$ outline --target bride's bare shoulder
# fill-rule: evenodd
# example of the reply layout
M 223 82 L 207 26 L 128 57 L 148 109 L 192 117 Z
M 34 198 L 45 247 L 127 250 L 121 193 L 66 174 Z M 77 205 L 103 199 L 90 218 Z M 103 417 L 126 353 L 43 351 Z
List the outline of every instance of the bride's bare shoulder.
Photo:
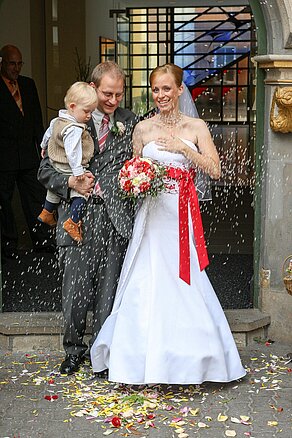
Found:
M 151 132 L 156 124 L 156 116 L 155 116 L 148 119 L 145 119 L 139 122 L 135 127 L 134 134 L 139 135 L 144 137 L 146 134 L 147 138 L 150 132 Z

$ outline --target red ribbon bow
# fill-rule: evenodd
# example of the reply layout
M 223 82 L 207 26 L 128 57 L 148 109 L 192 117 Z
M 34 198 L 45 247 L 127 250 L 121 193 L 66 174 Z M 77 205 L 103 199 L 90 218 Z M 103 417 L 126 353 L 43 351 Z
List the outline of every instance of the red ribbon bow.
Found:
M 179 254 L 179 277 L 188 284 L 190 284 L 190 258 L 189 229 L 188 206 L 190 204 L 190 209 L 194 234 L 196 247 L 200 268 L 201 271 L 207 267 L 209 263 L 208 256 L 205 243 L 204 234 L 197 193 L 194 183 L 195 172 L 192 168 L 190 171 L 179 168 L 167 167 L 167 176 L 178 181 L 179 189 L 179 237 L 180 241 Z

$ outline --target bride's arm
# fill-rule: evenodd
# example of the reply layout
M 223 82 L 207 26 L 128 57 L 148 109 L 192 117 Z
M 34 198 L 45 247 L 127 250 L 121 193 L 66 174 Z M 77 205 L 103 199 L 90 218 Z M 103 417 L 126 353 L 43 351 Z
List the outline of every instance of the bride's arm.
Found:
M 143 136 L 143 131 L 142 122 L 140 122 L 135 126 L 132 137 L 133 145 L 133 155 L 134 157 L 138 156 L 140 157 L 142 156 L 143 144 L 142 138 Z
M 205 122 L 201 119 L 192 119 L 186 130 L 186 134 L 185 137 L 182 131 L 181 138 L 190 138 L 190 134 L 195 132 L 196 134 L 193 140 L 194 144 L 198 147 L 199 152 L 193 149 L 180 139 L 179 137 L 171 135 L 168 137 L 162 137 L 158 138 L 157 143 L 160 147 L 159 150 L 166 150 L 170 152 L 183 154 L 188 160 L 192 161 L 195 166 L 201 169 L 213 179 L 220 179 L 221 173 L 220 160 L 209 130 Z
M 200 152 L 194 150 L 187 145 L 183 146 L 183 154 L 198 167 L 208 174 L 211 178 L 215 179 L 219 179 L 221 175 L 221 171 L 220 160 L 209 130 L 205 122 L 201 119 L 197 119 L 196 123 L 199 125 L 196 130 L 197 134 L 197 140 L 196 144 Z

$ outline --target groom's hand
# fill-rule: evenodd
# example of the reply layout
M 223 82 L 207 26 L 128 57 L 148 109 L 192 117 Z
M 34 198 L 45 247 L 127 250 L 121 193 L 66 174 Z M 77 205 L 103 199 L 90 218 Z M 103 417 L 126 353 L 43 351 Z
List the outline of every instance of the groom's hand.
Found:
M 68 180 L 68 184 L 69 188 L 76 190 L 79 193 L 84 196 L 88 196 L 92 194 L 94 185 L 94 177 L 92 173 L 90 172 L 86 172 L 83 179 L 82 180 L 78 180 L 78 178 L 74 176 L 70 176 Z

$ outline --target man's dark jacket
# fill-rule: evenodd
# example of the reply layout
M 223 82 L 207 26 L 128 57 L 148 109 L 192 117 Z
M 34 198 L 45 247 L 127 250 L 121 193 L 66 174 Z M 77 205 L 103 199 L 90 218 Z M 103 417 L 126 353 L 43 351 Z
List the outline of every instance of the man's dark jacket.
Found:
M 40 159 L 39 146 L 44 132 L 43 128 L 41 108 L 36 87 L 34 81 L 30 78 L 23 76 L 18 76 L 18 83 L 21 96 L 24 115 L 23 116 L 16 103 L 7 86 L 0 75 L 0 171 L 10 171 L 14 170 L 35 168 L 39 166 Z

